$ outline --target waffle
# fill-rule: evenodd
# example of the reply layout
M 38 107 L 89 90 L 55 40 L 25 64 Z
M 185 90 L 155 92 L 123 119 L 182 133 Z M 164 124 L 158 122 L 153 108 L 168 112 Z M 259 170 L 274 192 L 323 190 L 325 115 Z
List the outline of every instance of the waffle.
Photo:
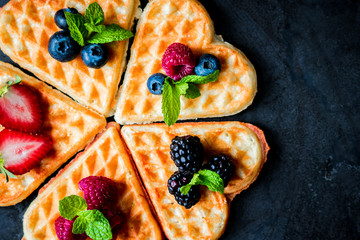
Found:
M 44 83 L 23 73 L 22 71 L 7 64 L 0 62 L 0 86 L 3 86 L 7 81 L 15 79 L 15 74 L 20 76 L 23 84 L 28 85 L 39 91 L 45 115 L 45 119 L 43 127 L 43 133 L 51 137 L 54 143 L 52 150 L 49 153 L 40 163 L 40 165 L 34 168 L 29 172 L 25 174 L 17 176 L 17 179 L 12 179 L 6 184 L 4 175 L 0 174 L 0 206 L 6 206 L 13 205 L 23 200 L 29 195 L 49 176 L 79 150 L 83 149 L 95 136 L 99 132 L 105 127 L 106 123 L 105 118 L 94 111 L 88 109 L 78 104 L 58 91 L 53 89 Z
M 56 25 L 54 21 L 54 16 L 57 10 L 68 7 L 75 7 L 79 12 L 83 14 L 90 3 L 95 1 L 89 0 L 12 0 L 2 8 L 0 12 L 0 47 L 4 53 L 21 66 L 30 71 L 42 80 L 54 86 L 82 104 L 93 109 L 106 116 L 112 114 L 112 110 L 115 106 L 115 96 L 117 92 L 121 76 L 124 70 L 126 59 L 126 53 L 128 46 L 128 40 L 108 44 L 109 52 L 109 61 L 105 66 L 99 69 L 88 68 L 83 62 L 80 55 L 75 60 L 65 63 L 59 62 L 51 57 L 47 48 L 49 39 L 54 33 L 61 30 Z M 103 8 L 105 15 L 105 24 L 116 23 L 126 29 L 131 29 L 136 12 L 139 5 L 139 0 L 102 0 L 98 1 Z
M 209 53 L 218 57 L 221 63 L 221 71 L 217 82 L 199 85 L 201 97 L 194 99 L 181 98 L 181 110 L 179 119 L 189 119 L 226 116 L 235 114 L 247 108 L 252 102 L 257 90 L 256 74 L 252 65 L 243 53 L 231 45 L 222 41 L 221 37 L 214 35 L 214 26 L 208 14 L 203 6 L 195 0 L 153 0 L 146 6 L 138 24 L 134 42 L 131 49 L 131 54 L 115 115 L 116 121 L 121 124 L 146 123 L 163 120 L 161 108 L 161 96 L 151 94 L 147 88 L 147 79 L 153 74 L 159 72 L 165 73 L 161 65 L 161 59 L 167 47 L 174 42 L 179 42 L 190 46 L 196 58 L 205 53 Z
M 24 239 L 30 240 L 41 239 L 41 240 L 52 239 L 56 239 L 54 223 L 55 219 L 60 216 L 58 208 L 59 201 L 66 196 L 73 195 L 77 195 L 82 196 L 82 192 L 78 188 L 78 182 L 83 178 L 90 176 L 105 176 L 115 181 L 119 188 L 119 194 L 116 206 L 124 215 L 124 222 L 120 228 L 114 233 L 115 239 L 162 239 L 162 234 L 159 226 L 156 220 L 152 214 L 151 209 L 147 201 L 146 196 L 138 179 L 137 173 L 133 169 L 132 163 L 125 146 L 120 136 L 120 126 L 115 123 L 110 123 L 106 131 L 91 144 L 84 152 L 80 154 L 41 190 L 38 196 L 32 203 L 25 214 L 23 223 L 24 229 Z
M 122 135 L 130 151 L 156 212 L 166 236 L 170 239 L 218 239 L 224 232 L 229 214 L 229 204 L 232 199 L 255 180 L 266 159 L 267 153 L 269 149 L 262 131 L 253 125 L 236 122 L 226 122 L 210 123 L 192 123 L 176 124 L 170 128 L 163 124 L 137 125 L 130 125 L 122 127 Z M 176 136 L 195 135 L 199 137 L 204 147 L 206 159 L 215 154 L 224 153 L 232 157 L 236 166 L 235 175 L 225 189 L 225 195 L 207 190 L 205 186 L 201 190 L 202 197 L 197 204 L 188 210 L 177 204 L 174 198 L 167 190 L 167 180 L 177 169 L 169 155 L 171 140 Z

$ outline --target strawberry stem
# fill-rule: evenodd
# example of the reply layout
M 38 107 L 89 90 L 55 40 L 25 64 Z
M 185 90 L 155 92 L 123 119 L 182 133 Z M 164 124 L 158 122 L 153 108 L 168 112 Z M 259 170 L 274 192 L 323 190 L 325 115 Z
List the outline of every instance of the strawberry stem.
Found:
M 6 183 L 9 182 L 9 178 L 12 178 L 17 179 L 17 178 L 14 174 L 7 170 L 4 166 L 4 160 L 1 155 L 1 152 L 0 154 L 0 174 L 4 174 L 6 179 Z
M 17 75 L 15 75 L 15 79 L 17 80 L 13 81 L 12 80 L 8 81 L 4 87 L 0 89 L 0 97 L 3 97 L 8 91 L 10 86 L 17 84 L 19 84 L 21 82 L 21 78 Z

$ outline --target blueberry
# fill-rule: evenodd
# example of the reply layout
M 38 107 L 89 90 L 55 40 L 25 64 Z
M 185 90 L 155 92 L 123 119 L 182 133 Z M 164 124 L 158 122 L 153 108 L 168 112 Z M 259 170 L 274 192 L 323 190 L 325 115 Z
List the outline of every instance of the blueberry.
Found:
M 109 58 L 108 53 L 105 46 L 104 45 L 96 44 L 89 44 L 84 47 L 81 52 L 81 55 L 84 63 L 89 67 L 98 69 L 106 64 Z
M 163 86 L 165 81 L 165 79 L 167 76 L 161 73 L 155 73 L 148 78 L 147 82 L 147 86 L 150 93 L 157 95 L 161 95 L 163 90 Z
M 77 14 L 79 12 L 74 8 L 65 8 L 57 11 L 54 17 L 55 22 L 58 27 L 62 29 L 68 29 L 68 26 L 64 12 L 69 12 L 73 14 Z
M 69 31 L 64 30 L 55 33 L 51 37 L 48 44 L 48 51 L 51 56 L 55 59 L 61 62 L 67 62 L 72 60 L 76 58 L 79 53 L 81 49 L 80 45 L 74 40 L 72 38 Z
M 217 70 L 219 70 L 221 69 L 221 65 L 219 59 L 213 55 L 209 54 L 203 54 L 199 59 L 197 64 L 195 67 L 195 74 L 199 76 L 206 76 L 213 73 Z

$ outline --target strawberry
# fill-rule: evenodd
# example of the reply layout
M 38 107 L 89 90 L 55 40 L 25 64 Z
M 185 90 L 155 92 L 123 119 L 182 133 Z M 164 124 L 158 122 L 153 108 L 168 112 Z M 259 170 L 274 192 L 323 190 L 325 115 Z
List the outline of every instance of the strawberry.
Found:
M 3 168 L 10 172 L 14 174 L 19 175 L 23 174 L 29 171 L 37 165 L 47 154 L 50 150 L 53 144 L 51 138 L 46 136 L 38 136 L 6 129 L 0 132 L 0 171 L 6 175 L 6 171 L 3 170 Z
M 38 93 L 30 87 L 23 85 L 18 84 L 22 80 L 16 75 L 16 82 L 9 81 L 6 86 L 0 89 L 0 124 L 7 128 L 30 133 L 34 133 L 39 131 L 43 123 L 44 119 L 42 110 L 40 104 L 40 97 Z

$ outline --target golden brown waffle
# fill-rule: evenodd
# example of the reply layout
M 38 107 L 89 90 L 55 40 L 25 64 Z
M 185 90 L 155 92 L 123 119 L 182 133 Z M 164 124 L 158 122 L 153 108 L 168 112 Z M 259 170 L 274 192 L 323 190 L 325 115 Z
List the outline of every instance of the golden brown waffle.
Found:
M 25 174 L 17 176 L 17 179 L 12 179 L 6 184 L 4 175 L 0 174 L 0 206 L 6 206 L 13 205 L 23 200 L 29 195 L 49 176 L 77 152 L 83 149 L 95 136 L 99 132 L 105 127 L 106 121 L 104 117 L 78 104 L 58 91 L 53 89 L 44 83 L 29 76 L 11 65 L 0 62 L 0 86 L 4 86 L 7 81 L 15 79 L 15 75 L 19 75 L 24 85 L 28 85 L 39 91 L 45 115 L 45 121 L 43 127 L 43 133 L 51 137 L 54 143 L 52 150 L 49 153 L 40 163 L 40 165 L 34 168 L 29 172 Z
M 55 219 L 60 215 L 58 207 L 60 200 L 69 195 L 77 195 L 82 196 L 82 192 L 78 188 L 78 182 L 83 178 L 90 176 L 104 176 L 113 180 L 117 183 L 119 190 L 119 196 L 116 208 L 122 211 L 124 215 L 124 224 L 115 232 L 116 239 L 162 239 L 162 234 L 159 226 L 151 211 L 137 174 L 134 170 L 132 163 L 125 146 L 120 136 L 120 126 L 115 123 L 110 123 L 107 130 L 90 145 L 84 152 L 80 154 L 63 170 L 44 187 L 25 213 L 23 222 L 24 230 L 24 238 L 28 240 L 36 240 L 57 239 L 54 224 Z
M 233 115 L 247 108 L 252 102 L 257 90 L 256 74 L 252 65 L 242 52 L 215 35 L 213 24 L 208 14 L 203 6 L 195 0 L 153 0 L 146 6 L 138 24 L 137 30 L 131 52 L 131 57 L 126 72 L 114 119 L 121 124 L 146 123 L 163 120 L 161 109 L 161 96 L 151 94 L 147 88 L 147 79 L 153 74 L 159 72 L 165 73 L 161 65 L 161 58 L 167 47 L 174 42 L 178 42 L 188 45 L 197 57 L 205 53 L 209 53 L 218 57 L 221 62 L 221 72 L 217 82 L 200 85 L 201 97 L 194 99 L 181 98 L 181 110 L 179 119 L 190 119 Z
M 110 54 L 108 63 L 103 67 L 99 69 L 88 68 L 83 62 L 80 55 L 75 60 L 65 63 L 58 62 L 49 55 L 47 46 L 50 37 L 56 32 L 61 30 L 56 25 L 54 21 L 54 16 L 57 10 L 68 7 L 75 7 L 80 13 L 84 14 L 85 10 L 93 0 L 12 0 L 2 8 L 0 12 L 0 46 L 3 52 L 24 68 L 32 72 L 42 80 L 56 87 L 84 105 L 96 110 L 107 117 L 115 106 L 115 96 L 117 92 L 120 79 L 124 69 L 126 60 L 126 53 L 128 45 L 128 40 L 108 44 Z M 136 12 L 139 5 L 139 0 L 100 0 L 99 3 L 103 9 L 105 14 L 105 24 L 116 23 L 126 29 L 131 29 Z
M 229 201 L 242 190 L 246 188 L 255 180 L 265 161 L 269 149 L 262 131 L 253 125 L 236 122 L 224 122 L 210 123 L 192 123 L 176 124 L 171 127 L 161 124 L 123 126 L 122 135 L 131 153 L 140 175 L 158 216 L 159 220 L 166 235 L 170 239 L 218 239 L 224 232 L 229 212 Z M 174 136 L 195 135 L 199 137 L 204 147 L 206 158 L 216 154 L 223 153 L 232 157 L 236 166 L 235 174 L 225 191 L 225 195 L 209 191 L 205 188 L 201 189 L 202 196 L 200 201 L 189 210 L 177 204 L 173 196 L 167 190 L 167 180 L 177 169 L 169 154 L 171 141 Z

